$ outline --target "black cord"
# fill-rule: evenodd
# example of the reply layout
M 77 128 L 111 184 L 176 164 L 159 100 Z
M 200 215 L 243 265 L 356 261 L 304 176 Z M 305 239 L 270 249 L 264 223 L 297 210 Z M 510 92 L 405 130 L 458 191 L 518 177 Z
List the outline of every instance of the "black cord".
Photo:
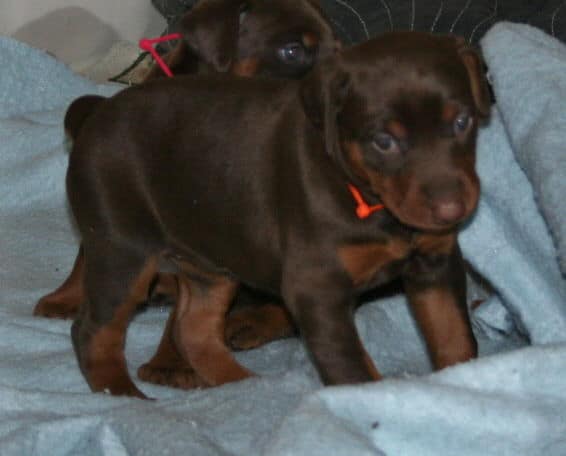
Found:
M 144 60 L 149 54 L 148 52 L 142 52 L 136 59 L 134 62 L 121 72 L 119 74 L 108 79 L 108 81 L 131 85 L 131 83 L 127 83 L 119 80 L 121 78 L 132 70 Z

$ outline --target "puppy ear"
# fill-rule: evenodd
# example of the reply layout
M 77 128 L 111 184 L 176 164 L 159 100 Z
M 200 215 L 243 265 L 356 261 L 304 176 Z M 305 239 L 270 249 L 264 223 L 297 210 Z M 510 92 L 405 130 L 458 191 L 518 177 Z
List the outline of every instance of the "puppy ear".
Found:
M 478 111 L 483 117 L 487 117 L 489 115 L 491 106 L 491 96 L 484 68 L 485 68 L 483 61 L 474 49 L 466 45 L 459 47 L 458 52 L 467 70 L 473 97 Z
M 338 62 L 339 58 L 335 57 L 326 60 L 316 66 L 302 82 L 300 95 L 305 112 L 313 124 L 322 131 L 324 137 L 326 150 L 330 156 L 337 159 L 338 150 L 336 150 L 337 139 L 337 126 L 338 115 L 342 109 L 350 89 L 350 76 Z
M 333 135 L 331 131 L 336 125 L 337 117 L 342 108 L 350 88 L 350 79 L 349 75 L 342 67 L 339 62 L 339 57 L 327 59 L 316 66 L 307 77 L 305 77 L 301 85 L 300 95 L 305 112 L 314 125 L 324 131 L 326 140 L 328 145 Z
M 227 72 L 236 56 L 238 43 L 240 16 L 246 6 L 246 0 L 206 0 L 198 3 L 181 21 L 181 28 L 186 44 L 197 56 L 220 72 Z
M 349 169 L 340 142 L 338 125 L 339 121 L 339 116 L 346 104 L 351 87 L 351 79 L 350 75 L 339 62 L 340 58 L 336 56 L 325 60 L 316 66 L 303 81 L 300 94 L 304 111 L 313 124 L 320 130 L 324 139 L 324 146 L 327 154 L 338 166 L 345 170 Z

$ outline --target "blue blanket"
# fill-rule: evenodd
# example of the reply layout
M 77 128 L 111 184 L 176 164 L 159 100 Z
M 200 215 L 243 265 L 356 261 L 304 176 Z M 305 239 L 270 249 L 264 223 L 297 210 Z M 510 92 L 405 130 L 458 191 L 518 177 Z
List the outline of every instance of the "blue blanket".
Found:
M 37 298 L 59 285 L 71 267 L 78 241 L 65 199 L 64 179 L 68 155 L 61 124 L 67 104 L 74 98 L 85 93 L 111 94 L 120 89 L 116 86 L 91 84 L 42 52 L 7 38 L 0 38 L 0 307 L 0 455 L 107 455 L 124 454 L 251 455 L 497 455 L 562 456 L 566 454 L 566 284 L 558 265 L 565 259 L 565 180 L 566 106 L 566 47 L 543 33 L 530 27 L 501 23 L 489 31 L 482 44 L 498 102 L 489 125 L 480 134 L 478 168 L 484 186 L 479 211 L 460 236 L 463 252 L 474 270 L 488 281 L 495 293 L 471 280 L 470 299 L 486 299 L 472 315 L 481 355 L 479 359 L 432 374 L 422 342 L 403 297 L 399 296 L 363 305 L 355 317 L 366 347 L 387 379 L 376 384 L 323 388 L 299 340 L 275 342 L 257 350 L 238 354 L 239 360 L 262 376 L 214 389 L 183 391 L 138 382 L 140 388 L 158 401 L 144 401 L 90 393 L 77 367 L 69 336 L 70 322 L 34 318 L 30 314 Z M 126 351 L 133 379 L 137 367 L 152 355 L 164 326 L 167 309 L 150 309 L 136 318 L 129 327 Z

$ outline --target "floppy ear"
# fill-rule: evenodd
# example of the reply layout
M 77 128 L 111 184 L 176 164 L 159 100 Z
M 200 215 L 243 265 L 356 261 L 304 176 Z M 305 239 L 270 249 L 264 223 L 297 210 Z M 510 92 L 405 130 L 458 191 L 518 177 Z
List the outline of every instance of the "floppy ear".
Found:
M 464 45 L 457 50 L 467 70 L 471 89 L 475 104 L 478 111 L 483 117 L 487 117 L 489 115 L 491 106 L 491 97 L 484 69 L 485 66 L 482 59 L 474 49 L 466 45 Z
M 350 89 L 350 76 L 342 67 L 339 62 L 339 58 L 335 57 L 318 64 L 302 82 L 300 95 L 305 112 L 314 125 L 322 130 L 327 150 L 331 156 L 335 156 L 334 146 L 336 139 L 336 130 L 337 118 L 343 106 Z
M 198 3 L 181 21 L 181 28 L 185 42 L 188 46 L 197 56 L 220 72 L 227 72 L 236 56 L 238 43 L 240 16 L 246 5 L 246 0 L 206 0 Z

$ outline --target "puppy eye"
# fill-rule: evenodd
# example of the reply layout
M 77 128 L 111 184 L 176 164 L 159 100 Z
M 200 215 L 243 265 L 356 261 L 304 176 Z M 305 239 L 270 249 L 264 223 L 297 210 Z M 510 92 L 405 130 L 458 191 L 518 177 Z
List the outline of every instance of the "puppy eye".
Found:
M 466 132 L 470 126 L 472 122 L 472 117 L 466 112 L 461 113 L 454 119 L 453 128 L 455 134 L 458 135 Z
M 278 55 L 279 59 L 286 63 L 300 63 L 304 61 L 306 57 L 306 51 L 303 45 L 297 42 L 292 42 L 294 43 L 289 43 L 282 47 L 278 49 Z
M 398 141 L 391 135 L 387 133 L 379 132 L 373 139 L 372 143 L 373 147 L 379 151 L 384 154 L 390 155 L 398 153 L 400 149 Z

